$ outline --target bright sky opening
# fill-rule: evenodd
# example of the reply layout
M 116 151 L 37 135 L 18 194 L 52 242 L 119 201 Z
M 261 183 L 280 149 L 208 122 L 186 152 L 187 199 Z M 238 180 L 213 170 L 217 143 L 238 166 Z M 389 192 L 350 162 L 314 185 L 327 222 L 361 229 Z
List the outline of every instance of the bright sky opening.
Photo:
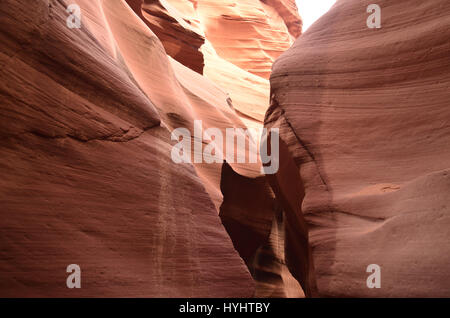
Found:
M 303 31 L 306 31 L 309 27 L 311 25 L 319 18 L 328 11 L 331 7 L 337 0 L 296 0 L 297 5 L 301 16 L 303 20 Z

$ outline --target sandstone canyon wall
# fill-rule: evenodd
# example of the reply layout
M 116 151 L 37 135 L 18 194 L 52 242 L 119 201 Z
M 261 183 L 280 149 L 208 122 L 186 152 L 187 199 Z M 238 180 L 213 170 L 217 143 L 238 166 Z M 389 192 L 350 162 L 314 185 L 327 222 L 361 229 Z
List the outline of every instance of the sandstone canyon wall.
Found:
M 211 0 L 126 0 L 132 8 L 158 37 L 163 44 L 168 55 L 197 72 L 206 76 L 226 91 L 233 106 L 247 126 L 258 127 L 263 120 L 268 103 L 269 84 L 268 80 L 273 62 L 282 53 L 290 47 L 293 42 L 301 33 L 302 24 L 294 0 L 279 1 L 243 0 L 237 1 L 227 0 L 223 1 Z
M 265 118 L 266 127 L 279 127 L 283 146 L 280 162 L 294 161 L 294 165 L 282 167 L 271 183 L 285 210 L 299 216 L 307 223 L 311 251 L 307 251 L 314 270 L 304 272 L 304 281 L 310 281 L 315 295 L 337 297 L 450 297 L 450 243 L 450 2 L 445 0 L 419 1 L 407 0 L 375 2 L 381 7 L 381 29 L 368 29 L 366 8 L 373 1 L 339 0 L 333 8 L 297 40 L 294 45 L 275 62 L 271 79 L 271 106 Z M 371 263 L 381 266 L 381 289 L 368 289 L 366 269 Z M 296 182 L 301 182 L 305 189 L 303 201 L 298 205 L 298 194 L 291 189 Z
M 245 263 L 235 249 L 218 215 L 223 199 L 221 188 L 222 164 L 174 164 L 170 156 L 173 143 L 169 133 L 180 126 L 194 131 L 194 120 L 202 120 L 204 127 L 233 128 L 260 127 L 268 104 L 269 79 L 250 72 L 261 67 L 267 73 L 274 58 L 291 45 L 301 23 L 290 1 L 284 1 L 279 14 L 272 5 L 257 1 L 242 2 L 236 10 L 232 4 L 219 1 L 153 1 L 97 0 L 61 1 L 51 0 L 25 1 L 7 0 L 0 3 L 1 73 L 0 93 L 2 97 L 0 143 L 1 163 L 0 296 L 65 297 L 247 297 L 255 296 L 255 284 Z M 82 288 L 73 290 L 66 288 L 66 266 L 79 263 L 82 270 Z M 82 24 L 80 29 L 67 27 L 67 5 L 75 3 L 81 7 Z M 231 169 L 249 178 L 261 178 L 261 164 L 233 164 Z M 226 31 L 231 41 L 224 49 L 220 45 L 220 27 L 227 20 L 237 28 Z M 232 56 L 247 46 L 250 53 L 238 54 L 247 61 L 239 66 Z M 274 44 L 256 45 L 275 34 L 281 39 Z M 270 11 L 270 16 L 251 12 L 255 5 Z M 258 24 L 262 18 L 267 34 L 258 36 Z M 253 68 L 250 61 L 257 55 L 261 56 Z M 209 33 L 214 34 L 214 43 L 208 41 Z M 251 136 L 245 136 L 247 142 L 255 142 Z
M 5 0 L 0 3 L 0 97 L 0 157 L 0 296 L 63 297 L 373 297 L 450 296 L 450 280 L 446 271 L 450 264 L 450 125 L 450 7 L 448 1 L 381 0 L 382 28 L 370 30 L 366 25 L 368 1 L 338 0 L 335 6 L 299 38 L 303 27 L 294 0 L 36 0 Z M 170 132 L 185 127 L 193 136 L 199 119 L 204 129 L 215 128 L 225 134 L 226 128 L 278 128 L 280 132 L 280 168 L 275 175 L 263 175 L 260 163 L 213 163 L 175 164 L 170 156 L 175 142 Z M 79 263 L 82 270 L 82 289 L 66 288 L 66 266 Z M 367 289 L 367 265 L 378 264 L 382 270 L 382 289 Z M 81 6 L 82 28 L 68 29 L 66 7 L 73 2 Z M 260 136 L 241 133 L 247 144 L 256 144 Z

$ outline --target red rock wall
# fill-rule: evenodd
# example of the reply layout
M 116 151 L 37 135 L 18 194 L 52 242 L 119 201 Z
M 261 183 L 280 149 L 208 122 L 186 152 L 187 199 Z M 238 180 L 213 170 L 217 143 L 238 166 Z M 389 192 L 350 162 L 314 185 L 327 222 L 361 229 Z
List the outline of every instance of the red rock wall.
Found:
M 297 22 L 301 20 L 298 15 L 295 16 L 294 11 L 294 1 L 276 1 L 244 0 L 237 1 L 227 0 L 223 1 L 211 0 L 196 0 L 195 7 L 207 38 L 214 48 L 219 56 L 246 71 L 264 78 L 269 78 L 272 64 L 279 55 L 291 46 L 293 39 L 301 34 L 301 26 L 296 28 L 292 22 L 294 15 Z M 290 11 L 286 8 L 286 2 L 290 2 Z M 291 26 L 292 33 L 289 32 L 288 26 Z M 291 15 L 285 13 L 289 11 Z
M 0 71 L 1 117 L 0 146 L 2 180 L 0 184 L 0 297 L 251 297 L 254 293 L 253 282 L 245 264 L 234 249 L 232 243 L 221 222 L 204 180 L 192 165 L 176 165 L 170 158 L 172 143 L 169 130 L 177 117 L 186 122 L 207 105 L 222 125 L 239 125 L 240 121 L 229 108 L 226 95 L 209 81 L 176 62 L 169 60 L 159 40 L 123 1 L 78 1 L 82 9 L 82 29 L 70 29 L 66 26 L 67 10 L 60 1 L 7 1 L 0 3 L 1 28 Z M 82 274 L 81 289 L 67 289 L 66 283 L 68 264 L 80 264 Z M 191 76 L 191 88 L 183 83 L 183 76 Z
M 0 158 L 0 296 L 59 297 L 316 297 L 383 297 L 450 296 L 449 266 L 450 192 L 450 92 L 450 7 L 448 1 L 381 0 L 382 28 L 370 30 L 366 25 L 368 1 L 341 0 L 286 51 L 301 32 L 301 22 L 293 0 L 256 0 L 228 1 L 198 0 L 77 0 L 82 10 L 82 29 L 69 29 L 64 1 L 1 1 L 0 96 Z M 261 164 L 175 164 L 171 159 L 170 131 L 182 127 L 193 132 L 195 120 L 202 120 L 204 128 L 261 127 L 280 128 L 280 171 L 271 177 L 260 174 Z M 82 289 L 66 288 L 66 266 L 79 263 L 82 270 Z M 367 289 L 367 265 L 381 265 L 381 289 Z
M 296 5 L 294 0 L 243 0 L 237 1 L 225 0 L 126 0 L 149 26 L 162 42 L 168 54 L 183 64 L 200 73 L 203 69 L 203 60 L 200 48 L 206 40 L 210 42 L 220 57 L 246 71 L 268 79 L 272 64 L 276 58 L 290 46 L 296 38 L 300 36 L 302 26 Z
M 164 46 L 166 53 L 182 64 L 203 75 L 204 60 L 203 55 L 200 50 L 205 41 L 205 36 L 201 29 L 194 27 L 191 21 L 187 22 L 182 13 L 178 11 L 166 1 L 152 0 L 126 0 L 131 7 L 157 36 Z M 184 7 L 182 12 L 188 14 L 191 8 L 189 5 Z
M 272 64 L 279 55 L 290 47 L 295 39 L 301 34 L 302 25 L 294 0 L 242 0 L 238 1 L 198 0 L 126 0 L 133 9 L 157 36 L 161 41 L 168 55 L 184 65 L 210 79 L 227 93 L 231 105 L 238 113 L 242 121 L 249 127 L 261 127 L 265 112 L 269 103 L 269 77 Z
M 370 30 L 366 25 L 368 1 L 341 0 L 274 63 L 271 79 L 271 108 L 266 117 L 266 127 L 280 127 L 282 139 L 290 151 L 279 158 L 284 163 L 292 157 L 297 165 L 286 174 L 282 168 L 275 179 L 287 181 L 287 175 L 294 175 L 305 187 L 305 196 L 301 203 L 301 209 L 289 212 L 307 222 L 314 271 L 301 274 L 318 295 L 356 297 L 435 297 L 450 296 L 450 277 L 447 272 L 450 264 L 450 146 L 450 3 L 445 0 L 417 1 L 410 0 L 390 1 L 377 1 L 382 10 L 382 28 Z M 366 267 L 371 264 L 378 264 L 382 270 L 381 289 L 368 289 Z M 286 206 L 296 196 L 287 185 L 278 196 Z

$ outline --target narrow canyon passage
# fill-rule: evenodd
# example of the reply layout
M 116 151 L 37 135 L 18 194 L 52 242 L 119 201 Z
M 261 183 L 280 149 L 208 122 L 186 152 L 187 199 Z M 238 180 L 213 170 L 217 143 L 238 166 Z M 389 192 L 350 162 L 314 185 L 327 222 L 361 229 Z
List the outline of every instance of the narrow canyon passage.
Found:
M 269 77 L 272 64 L 279 55 L 289 48 L 301 33 L 301 21 L 294 1 L 283 3 L 276 1 L 263 2 L 258 0 L 236 2 L 230 1 L 143 1 L 127 1 L 135 12 L 160 40 L 168 55 L 175 60 L 172 64 L 177 78 L 189 100 L 191 107 L 185 114 L 178 109 L 171 110 L 171 115 L 162 120 L 172 129 L 187 127 L 193 136 L 195 124 L 192 120 L 202 120 L 203 130 L 213 127 L 219 129 L 226 135 L 225 130 L 229 128 L 262 128 L 266 110 L 269 104 Z M 303 297 L 305 293 L 295 277 L 304 278 L 303 257 L 308 248 L 307 243 L 295 244 L 297 235 L 291 233 L 288 238 L 283 209 L 272 190 L 267 178 L 261 172 L 261 163 L 219 163 L 213 164 L 195 163 L 195 168 L 217 209 L 236 250 L 245 262 L 255 281 L 255 297 Z M 226 92 L 226 106 L 224 97 L 218 94 L 222 100 L 210 99 L 206 105 L 200 101 L 199 84 L 210 81 L 221 91 Z M 245 135 L 246 143 L 236 147 L 248 147 L 247 143 L 259 141 L 261 134 Z M 307 239 L 307 234 L 292 222 L 289 229 L 295 233 L 300 232 Z M 167 105 L 157 103 L 158 111 L 164 114 L 168 112 Z M 287 245 L 289 249 L 290 266 L 287 265 Z M 179 64 L 183 65 L 201 75 L 194 74 Z M 230 141 L 226 139 L 224 148 L 230 147 Z M 296 207 L 293 215 L 299 212 Z
M 64 296 L 193 297 L 303 296 L 303 291 L 288 269 L 284 257 L 284 224 L 275 217 L 282 213 L 261 170 L 261 163 L 211 163 L 176 164 L 171 157 L 174 143 L 171 132 L 185 127 L 194 137 L 198 121 L 206 137 L 208 129 L 217 129 L 225 135 L 227 129 L 234 128 L 249 147 L 247 157 L 259 150 L 249 146 L 259 142 L 260 132 L 249 133 L 248 128 L 261 129 L 269 102 L 269 74 L 274 60 L 291 45 L 301 32 L 301 21 L 293 1 L 138 1 L 80 0 L 80 27 L 69 27 L 70 12 L 65 2 L 39 0 L 31 4 L 26 1 L 2 1 L 2 79 L 1 93 L 6 97 L 2 113 L 7 120 L 2 120 L 2 192 L 8 195 L 2 205 L 2 234 L 1 291 L 2 296 Z M 253 207 L 248 202 L 224 198 L 228 180 L 236 175 L 241 180 L 247 180 L 250 193 L 266 203 Z M 78 263 L 83 271 L 84 288 L 72 292 L 62 283 L 65 273 L 57 270 Z M 223 224 L 232 234 L 234 226 L 243 227 L 257 219 L 261 220 L 249 242 L 230 237 Z M 238 251 L 249 248 L 249 243 L 254 252 L 240 255 Z M 125 290 L 114 286 L 126 286 Z
M 0 2 L 0 94 L 3 100 L 0 109 L 0 297 L 9 297 L 411 297 L 450 297 L 450 244 L 450 43 L 450 2 L 446 0 L 416 0 L 380 1 L 339 0 L 315 23 L 303 29 L 301 0 L 4 0 Z M 76 263 L 82 270 L 82 288 L 68 289 L 66 267 Z M 368 284 L 369 268 L 381 268 L 382 284 Z M 259 144 L 268 145 L 267 154 Z

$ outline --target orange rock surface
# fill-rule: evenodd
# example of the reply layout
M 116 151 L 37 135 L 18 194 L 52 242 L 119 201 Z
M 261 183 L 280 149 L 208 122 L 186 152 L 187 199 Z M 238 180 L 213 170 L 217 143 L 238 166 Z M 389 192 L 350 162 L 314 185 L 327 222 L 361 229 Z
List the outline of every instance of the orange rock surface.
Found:
M 304 253 L 302 277 L 303 285 L 312 295 L 356 297 L 450 297 L 450 243 L 450 80 L 450 3 L 445 0 L 417 1 L 376 1 L 382 10 L 382 25 L 380 29 L 369 29 L 366 25 L 368 1 L 342 0 L 297 40 L 295 44 L 274 63 L 271 79 L 271 107 L 266 116 L 266 127 L 279 127 L 282 139 L 281 168 L 271 183 L 286 212 L 300 221 L 298 242 L 303 242 L 297 253 Z M 371 263 L 381 266 L 381 289 L 368 289 L 366 269 Z M 303 183 L 304 193 L 293 191 L 292 184 Z
M 3 0 L 0 5 L 0 94 L 3 100 L 0 109 L 0 297 L 234 297 L 450 297 L 450 244 L 450 58 L 450 3 L 445 0 L 381 0 L 381 29 L 371 29 L 366 26 L 368 1 L 340 0 L 301 37 L 302 23 L 294 0 L 76 0 L 81 9 L 81 28 L 68 28 L 67 2 L 53 0 Z M 214 127 L 225 136 L 227 128 L 278 128 L 280 132 L 280 168 L 275 175 L 262 175 L 260 159 L 253 163 L 215 162 L 175 164 L 171 155 L 175 142 L 171 133 L 183 127 L 194 137 L 200 121 L 203 129 L 202 148 L 211 145 Z M 81 268 L 81 289 L 68 289 L 66 266 L 77 263 Z M 381 288 L 367 288 L 367 267 L 373 263 L 381 267 Z M 248 156 L 259 152 L 249 147 L 259 142 L 260 134 L 242 132 Z M 219 148 L 237 147 L 228 140 L 223 140 Z M 194 146 L 189 155 L 199 155 Z
M 193 134 L 195 120 L 202 120 L 203 129 L 218 128 L 224 135 L 227 128 L 261 128 L 268 102 L 269 83 L 267 77 L 273 59 L 290 46 L 301 31 L 301 24 L 293 1 L 280 1 L 280 5 L 256 1 L 241 2 L 237 8 L 232 2 L 212 1 L 76 0 L 81 9 L 81 28 L 69 28 L 66 22 L 70 14 L 64 2 L 39 0 L 35 2 L 6 0 L 1 3 L 0 92 L 2 96 L 0 143 L 2 181 L 0 209 L 0 297 L 246 297 L 272 294 L 275 288 L 285 289 L 283 283 L 263 287 L 265 279 L 257 283 L 249 271 L 254 268 L 244 262 L 223 225 L 219 214 L 223 201 L 222 163 L 175 164 L 170 156 L 174 142 L 170 133 L 177 128 L 186 128 Z M 250 180 L 263 180 L 260 163 L 248 164 L 231 164 L 230 171 Z M 66 288 L 66 266 L 78 263 L 82 272 L 82 289 Z M 233 204 L 250 216 L 252 212 L 237 199 Z M 226 32 L 231 42 L 221 44 L 219 32 Z M 246 143 L 257 143 L 258 135 L 245 135 Z M 272 238 L 270 214 L 264 236 Z M 275 200 L 272 193 L 267 200 Z
M 248 297 L 254 295 L 253 282 L 245 264 L 234 249 L 217 213 L 212 193 L 220 184 L 208 186 L 208 172 L 188 164 L 176 165 L 170 158 L 172 143 L 169 132 L 180 124 L 189 125 L 193 118 L 204 118 L 206 126 L 244 126 L 228 104 L 226 93 L 208 80 L 168 57 L 160 41 L 124 1 L 78 1 L 83 17 L 81 30 L 66 27 L 67 11 L 60 1 L 11 1 L 1 2 L 1 91 L 2 96 L 0 149 L 2 160 L 0 243 L 0 296 L 115 297 Z M 66 287 L 66 266 L 77 263 L 82 269 L 82 288 L 73 290 Z
M 260 127 L 269 102 L 269 77 L 272 64 L 277 57 L 288 48 L 301 33 L 301 22 L 294 0 L 275 0 L 265 1 L 255 0 L 227 1 L 209 0 L 143 0 L 126 0 L 132 8 L 160 39 L 169 55 L 182 64 L 209 78 L 227 92 L 227 96 L 243 122 L 249 127 Z

